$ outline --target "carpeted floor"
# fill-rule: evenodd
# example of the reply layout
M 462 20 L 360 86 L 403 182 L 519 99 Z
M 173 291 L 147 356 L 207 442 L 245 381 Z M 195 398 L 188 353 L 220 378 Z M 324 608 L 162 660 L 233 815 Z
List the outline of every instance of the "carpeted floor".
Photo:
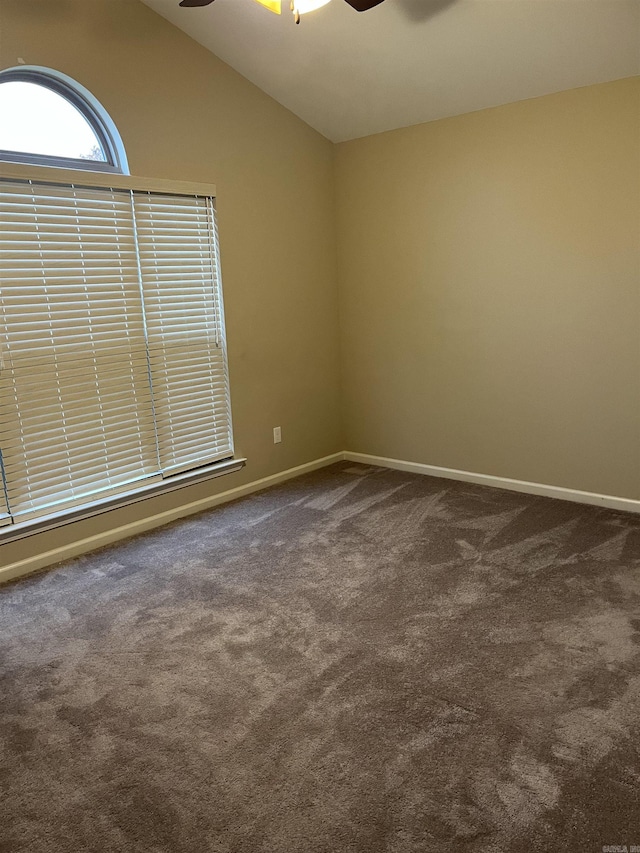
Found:
M 4 853 L 480 853 L 598 853 L 606 846 L 640 844 L 640 517 L 466 484 L 343 463 L 0 589 L 0 781 L 0 850 Z

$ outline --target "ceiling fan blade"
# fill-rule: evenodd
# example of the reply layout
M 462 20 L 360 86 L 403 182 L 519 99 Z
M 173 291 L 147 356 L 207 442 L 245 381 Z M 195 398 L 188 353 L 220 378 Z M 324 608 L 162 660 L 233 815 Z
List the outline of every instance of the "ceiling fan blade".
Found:
M 281 14 L 281 0 L 255 0 L 259 3 L 271 11 L 277 14 Z
M 384 0 L 344 0 L 353 8 L 359 12 L 367 11 L 380 4 Z
M 215 1 L 213 0 L 181 0 L 179 4 L 182 7 L 201 7 L 206 6 Z

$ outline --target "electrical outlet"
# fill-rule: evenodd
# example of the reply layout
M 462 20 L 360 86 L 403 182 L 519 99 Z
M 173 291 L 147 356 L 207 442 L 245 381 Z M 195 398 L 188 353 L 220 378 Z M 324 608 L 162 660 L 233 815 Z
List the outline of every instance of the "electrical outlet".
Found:
M 282 427 L 278 426 L 273 428 L 273 438 L 274 444 L 280 443 L 282 440 L 281 428 Z

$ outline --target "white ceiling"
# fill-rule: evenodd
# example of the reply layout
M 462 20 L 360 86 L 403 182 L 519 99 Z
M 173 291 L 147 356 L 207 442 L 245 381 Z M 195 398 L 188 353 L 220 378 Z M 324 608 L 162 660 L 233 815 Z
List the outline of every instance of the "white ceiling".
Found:
M 143 0 L 150 6 L 332 141 L 336 142 L 576 87 L 640 74 L 640 0 L 388 0 L 370 11 L 358 14 L 342 0 L 333 0 L 295 25 L 284 0 L 282 17 L 275 15 L 251 0 L 216 0 L 212 5 L 198 9 L 179 8 L 178 0 Z

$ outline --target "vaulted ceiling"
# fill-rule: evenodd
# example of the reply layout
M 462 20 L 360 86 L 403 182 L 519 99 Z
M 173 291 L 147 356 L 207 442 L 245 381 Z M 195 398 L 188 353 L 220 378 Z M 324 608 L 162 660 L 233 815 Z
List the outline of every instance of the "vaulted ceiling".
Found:
M 640 0 L 389 0 L 362 14 L 339 0 L 305 16 L 297 27 L 287 9 L 278 17 L 251 0 L 220 0 L 200 9 L 179 8 L 178 0 L 143 0 L 150 7 L 161 14 L 332 141 L 340 141 L 563 90 L 640 74 Z

